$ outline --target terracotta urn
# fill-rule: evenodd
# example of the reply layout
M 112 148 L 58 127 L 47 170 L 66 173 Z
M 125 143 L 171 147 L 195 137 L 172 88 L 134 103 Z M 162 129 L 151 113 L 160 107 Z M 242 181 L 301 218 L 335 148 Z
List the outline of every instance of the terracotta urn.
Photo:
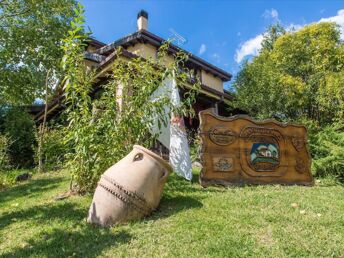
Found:
M 157 208 L 161 199 L 164 185 L 169 175 L 172 171 L 172 167 L 159 156 L 151 151 L 139 145 L 135 145 L 130 153 L 125 157 L 107 170 L 101 177 L 98 183 L 89 212 L 87 222 L 104 226 L 109 226 L 120 223 L 138 219 L 148 215 Z

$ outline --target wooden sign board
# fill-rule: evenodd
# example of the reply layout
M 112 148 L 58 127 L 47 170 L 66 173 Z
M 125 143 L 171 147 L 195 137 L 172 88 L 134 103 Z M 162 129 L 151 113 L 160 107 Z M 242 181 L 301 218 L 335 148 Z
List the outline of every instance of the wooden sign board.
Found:
M 307 139 L 307 131 L 305 127 L 301 125 L 291 124 L 284 124 L 271 119 L 262 121 L 256 121 L 245 115 L 240 115 L 227 118 L 215 115 L 212 109 L 208 109 L 200 112 L 200 134 L 202 141 L 202 147 L 201 156 L 203 167 L 200 177 L 200 182 L 203 187 L 214 184 L 225 185 L 262 184 L 288 184 L 313 185 L 314 181 L 310 169 L 311 161 L 308 148 Z

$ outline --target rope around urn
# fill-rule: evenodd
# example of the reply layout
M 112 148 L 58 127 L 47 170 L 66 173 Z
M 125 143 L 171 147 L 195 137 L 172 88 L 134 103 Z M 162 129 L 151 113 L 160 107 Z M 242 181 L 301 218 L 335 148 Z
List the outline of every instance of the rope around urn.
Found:
M 144 214 L 148 214 L 153 210 L 148 204 L 146 200 L 141 196 L 138 193 L 130 191 L 126 189 L 121 185 L 119 184 L 114 180 L 105 175 L 103 175 L 98 183 L 98 185 L 102 187 L 104 189 L 109 192 L 118 199 L 122 201 L 125 204 L 134 208 Z M 111 184 L 114 188 L 108 186 L 101 182 L 104 180 Z

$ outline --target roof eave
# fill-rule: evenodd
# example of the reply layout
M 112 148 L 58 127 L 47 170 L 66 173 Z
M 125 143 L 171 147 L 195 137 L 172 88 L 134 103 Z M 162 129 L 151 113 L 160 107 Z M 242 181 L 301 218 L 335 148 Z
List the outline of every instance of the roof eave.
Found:
M 109 54 L 111 50 L 119 46 L 126 47 L 133 45 L 140 41 L 149 43 L 157 47 L 161 46 L 166 40 L 146 30 L 140 30 L 116 41 L 97 50 L 96 53 L 101 54 Z M 231 74 L 223 70 L 196 56 L 191 53 L 184 50 L 173 44 L 170 44 L 169 50 L 172 54 L 177 52 L 182 51 L 188 54 L 189 58 L 188 62 L 199 67 L 207 72 L 209 72 L 219 77 L 222 81 L 226 82 L 231 80 L 232 76 Z

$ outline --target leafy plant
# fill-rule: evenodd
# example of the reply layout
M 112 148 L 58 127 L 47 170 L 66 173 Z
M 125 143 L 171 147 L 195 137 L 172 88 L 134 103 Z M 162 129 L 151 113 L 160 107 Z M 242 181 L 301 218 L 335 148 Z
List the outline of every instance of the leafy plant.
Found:
M 64 142 L 65 134 L 65 128 L 61 127 L 50 127 L 45 130 L 42 146 L 41 154 L 42 156 L 42 161 L 44 165 L 44 171 L 55 170 L 64 167 L 66 159 L 65 158 L 68 153 L 70 153 L 70 149 L 68 145 Z M 38 147 L 35 148 L 36 159 L 38 159 Z
M 18 168 L 26 168 L 34 166 L 34 153 L 33 146 L 35 143 L 35 132 L 34 123 L 32 119 L 28 113 L 22 107 L 9 107 L 6 113 L 4 121 L 4 132 L 6 136 L 10 139 L 7 152 L 9 157 L 9 161 L 12 166 Z
M 10 166 L 9 161 L 8 148 L 10 144 L 10 142 L 9 138 L 4 135 L 0 135 L 0 171 L 2 171 L 7 170 Z
M 200 156 L 201 150 L 201 139 L 198 133 L 198 130 L 188 130 L 188 141 L 190 149 L 190 153 L 191 161 L 194 162 L 200 162 L 201 160 Z
M 325 127 L 321 130 L 313 135 L 310 139 L 310 145 L 312 152 L 313 158 L 312 169 L 315 175 L 320 176 L 326 176 L 330 175 L 335 176 L 341 180 L 344 180 L 344 129 L 343 125 L 337 124 L 333 124 Z
M 82 8 L 80 4 L 69 35 L 64 41 L 64 49 L 65 53 L 63 64 L 66 73 L 64 90 L 68 107 L 66 111 L 68 116 L 68 140 L 75 150 L 69 160 L 69 168 L 71 169 L 76 189 L 80 192 L 92 191 L 96 185 L 100 175 L 111 165 L 118 161 L 131 150 L 134 144 L 139 144 L 148 147 L 152 147 L 157 135 L 151 135 L 150 130 L 156 122 L 160 127 L 170 118 L 164 116 L 166 110 L 170 110 L 168 117 L 172 112 L 181 116 L 193 115 L 192 104 L 199 89 L 200 84 L 197 80 L 192 86 L 187 88 L 181 106 L 175 108 L 169 97 L 163 96 L 152 100 L 152 94 L 165 80 L 174 79 L 180 87 L 190 86 L 188 74 L 193 72 L 187 69 L 184 64 L 187 59 L 187 54 L 181 52 L 174 54 L 174 61 L 167 65 L 166 62 L 169 43 L 163 44 L 159 49 L 157 58 L 144 59 L 139 57 L 128 60 L 123 58 L 121 49 L 117 49 L 113 54 L 113 60 L 107 82 L 98 89 L 100 93 L 96 99 L 92 99 L 91 94 L 94 90 L 95 72 L 86 68 L 83 58 L 85 42 L 88 36 L 83 32 L 82 27 L 84 21 Z

